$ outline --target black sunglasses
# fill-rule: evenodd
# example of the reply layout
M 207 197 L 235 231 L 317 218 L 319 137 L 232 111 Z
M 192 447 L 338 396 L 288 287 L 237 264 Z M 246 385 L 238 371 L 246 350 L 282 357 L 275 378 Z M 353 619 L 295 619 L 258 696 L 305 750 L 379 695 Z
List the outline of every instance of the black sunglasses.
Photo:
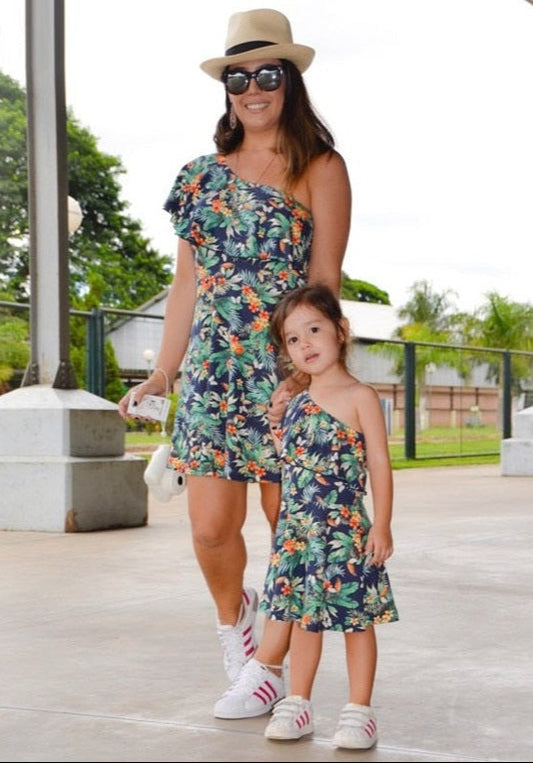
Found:
M 238 69 L 225 72 L 223 76 L 223 81 L 228 93 L 235 95 L 243 94 L 248 88 L 252 79 L 254 79 L 261 90 L 266 91 L 275 91 L 282 85 L 283 67 L 280 65 L 265 65 L 252 72 L 247 71 L 243 69 Z

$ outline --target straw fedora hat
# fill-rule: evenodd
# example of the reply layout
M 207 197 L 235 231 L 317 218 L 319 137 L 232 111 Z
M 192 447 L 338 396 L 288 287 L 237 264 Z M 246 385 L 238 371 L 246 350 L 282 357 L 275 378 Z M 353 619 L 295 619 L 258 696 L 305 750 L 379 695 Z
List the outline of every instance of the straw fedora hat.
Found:
M 215 79 L 220 80 L 224 71 L 227 66 L 263 57 L 285 59 L 290 60 L 302 73 L 308 68 L 316 54 L 312 47 L 293 43 L 291 27 L 288 19 L 280 12 L 267 8 L 234 13 L 229 20 L 225 56 L 206 60 L 200 66 L 202 70 Z

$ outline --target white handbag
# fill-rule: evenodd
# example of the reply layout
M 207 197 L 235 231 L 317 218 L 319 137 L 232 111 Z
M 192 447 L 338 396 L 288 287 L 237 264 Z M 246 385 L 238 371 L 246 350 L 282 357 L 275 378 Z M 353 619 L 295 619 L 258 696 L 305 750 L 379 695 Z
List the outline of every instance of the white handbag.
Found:
M 163 502 L 167 502 L 175 495 L 181 494 L 186 488 L 186 475 L 178 472 L 169 464 L 169 458 L 171 451 L 171 444 L 161 444 L 153 454 L 144 472 L 144 480 L 151 494 L 158 500 Z

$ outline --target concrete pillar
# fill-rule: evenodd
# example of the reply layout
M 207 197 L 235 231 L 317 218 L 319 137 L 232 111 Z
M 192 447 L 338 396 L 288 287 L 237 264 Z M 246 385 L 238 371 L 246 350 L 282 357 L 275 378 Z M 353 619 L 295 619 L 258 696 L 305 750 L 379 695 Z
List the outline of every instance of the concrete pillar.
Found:
M 79 532 L 146 525 L 148 496 L 143 477 L 146 462 L 142 457 L 125 454 L 124 443 L 125 425 L 117 411 L 117 406 L 83 390 L 59 390 L 46 385 L 31 385 L 0 396 L 0 529 L 60 532 Z
M 501 472 L 503 476 L 533 476 L 533 407 L 529 407 L 515 414 L 513 428 L 514 437 L 503 440 L 501 446 Z M 532 508 L 533 506 L 533 492 L 532 494 Z
M 66 119 L 64 85 L 64 0 L 26 0 L 26 18 L 31 299 L 30 310 L 31 360 L 21 388 L 0 397 L 0 529 L 67 532 L 85 531 L 144 525 L 147 521 L 148 494 L 143 479 L 145 460 L 139 457 L 129 457 L 124 454 L 125 427 L 116 405 L 78 388 L 69 359 L 68 249 L 67 204 Z

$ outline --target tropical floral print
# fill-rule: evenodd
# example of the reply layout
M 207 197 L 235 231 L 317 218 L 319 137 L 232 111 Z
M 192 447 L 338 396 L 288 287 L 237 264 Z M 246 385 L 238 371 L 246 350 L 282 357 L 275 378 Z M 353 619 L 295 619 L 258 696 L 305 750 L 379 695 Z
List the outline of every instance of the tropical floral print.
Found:
M 189 242 L 194 252 L 197 288 L 196 303 L 188 350 L 183 366 L 180 396 L 172 438 L 173 445 L 172 464 L 179 471 L 195 475 L 206 475 L 251 482 L 280 480 L 280 468 L 266 420 L 267 402 L 278 381 L 275 349 L 269 335 L 269 317 L 281 296 L 306 282 L 313 228 L 311 213 L 293 197 L 275 188 L 242 180 L 231 171 L 223 156 L 213 154 L 196 158 L 181 169 L 165 204 L 176 234 Z
M 379 623 L 396 621 L 398 616 L 387 573 L 383 565 L 377 567 L 365 556 L 364 549 L 371 523 L 364 505 L 366 492 L 367 470 L 364 435 L 343 424 L 315 403 L 305 390 L 290 401 L 282 425 L 282 506 L 259 609 L 270 619 L 284 621 L 298 620 L 303 629 L 311 631 L 360 631 Z

